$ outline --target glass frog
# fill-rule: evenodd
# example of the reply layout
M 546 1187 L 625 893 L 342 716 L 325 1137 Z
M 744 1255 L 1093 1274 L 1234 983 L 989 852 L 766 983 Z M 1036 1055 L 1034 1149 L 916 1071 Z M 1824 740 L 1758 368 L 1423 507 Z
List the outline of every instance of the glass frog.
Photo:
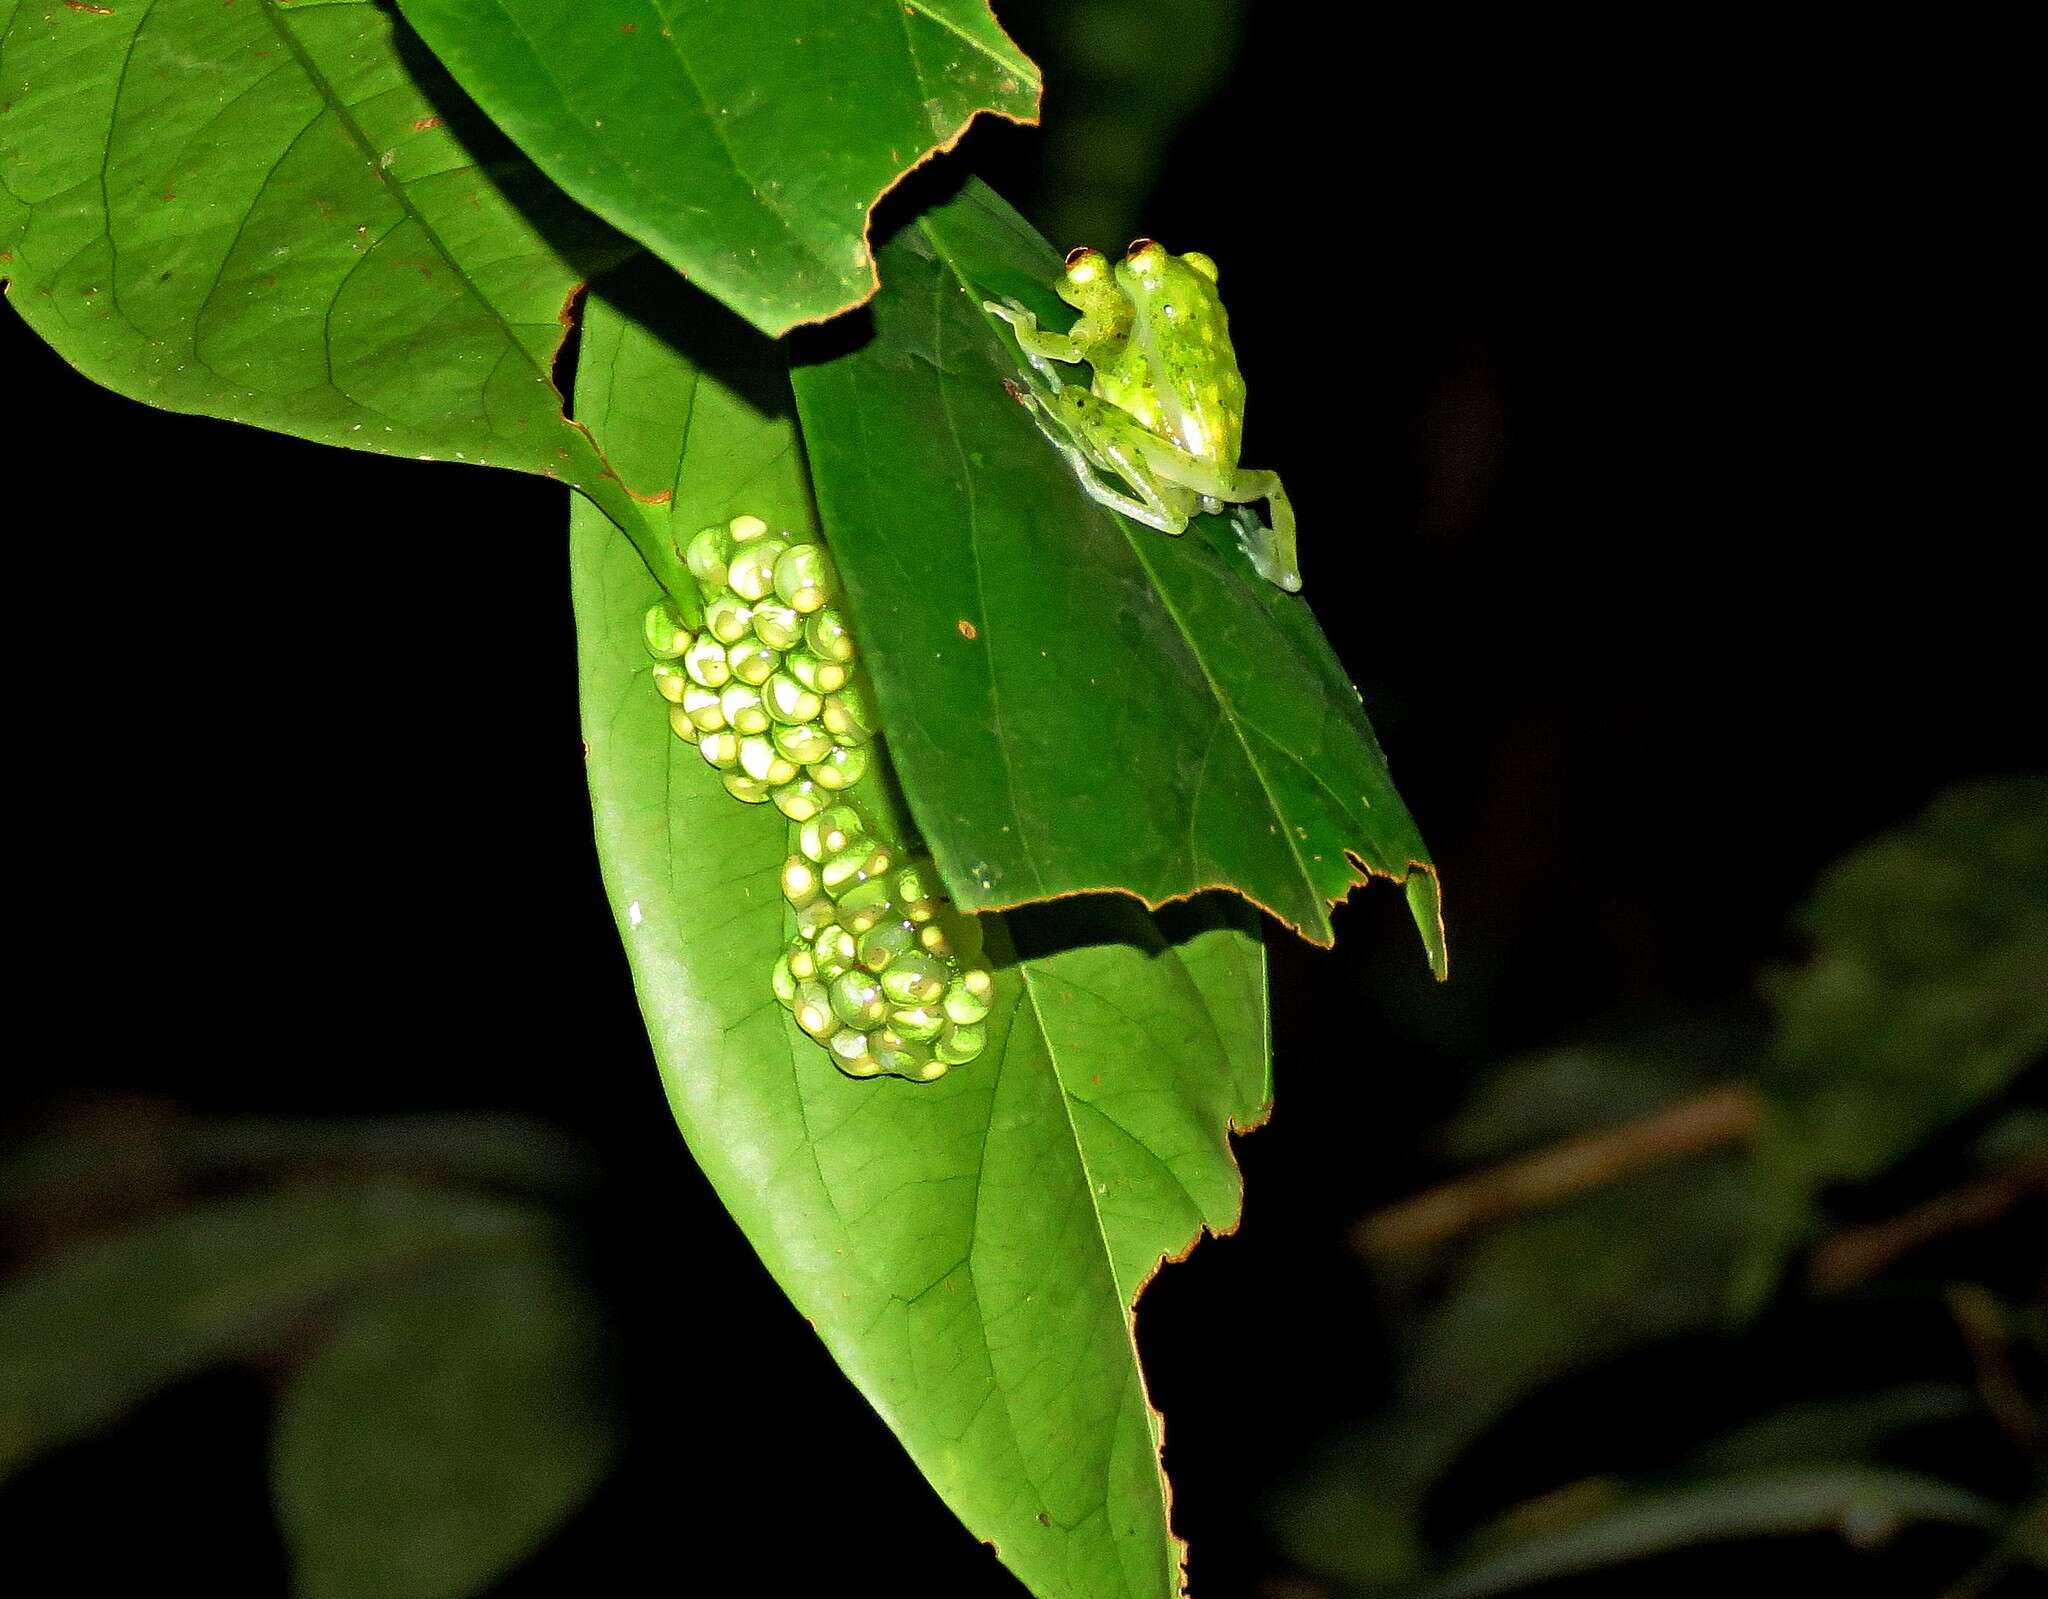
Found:
M 1197 509 L 1214 514 L 1230 506 L 1241 546 L 1260 575 L 1288 592 L 1300 590 L 1293 511 L 1277 473 L 1238 466 L 1245 391 L 1217 287 L 1217 267 L 1197 251 L 1175 256 L 1150 239 L 1138 239 L 1114 267 L 1099 251 L 1084 247 L 1069 254 L 1055 292 L 1081 314 L 1065 335 L 1040 329 L 1033 313 L 1013 300 L 982 304 L 1009 323 L 1039 382 L 1007 385 L 1070 464 L 1089 497 L 1155 529 L 1178 536 Z M 1094 373 L 1089 389 L 1063 380 L 1055 364 L 1086 362 Z M 1249 505 L 1262 499 L 1269 503 L 1272 527 L 1263 525 Z M 1127 494 L 1105 480 L 1105 472 L 1123 480 Z

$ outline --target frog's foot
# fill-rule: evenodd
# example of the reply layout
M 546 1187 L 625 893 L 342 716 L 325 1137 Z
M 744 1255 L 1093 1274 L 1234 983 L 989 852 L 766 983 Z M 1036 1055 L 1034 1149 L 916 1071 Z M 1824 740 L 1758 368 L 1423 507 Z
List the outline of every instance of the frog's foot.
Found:
M 1289 593 L 1302 589 L 1302 580 L 1296 565 L 1292 538 L 1277 533 L 1266 525 L 1249 506 L 1232 507 L 1232 521 L 1236 531 L 1238 545 L 1260 577 Z
M 1302 585 L 1299 573 L 1293 570 L 1291 562 L 1282 558 L 1274 533 L 1249 506 L 1233 506 L 1230 515 L 1239 548 L 1261 578 L 1289 592 L 1298 592 Z

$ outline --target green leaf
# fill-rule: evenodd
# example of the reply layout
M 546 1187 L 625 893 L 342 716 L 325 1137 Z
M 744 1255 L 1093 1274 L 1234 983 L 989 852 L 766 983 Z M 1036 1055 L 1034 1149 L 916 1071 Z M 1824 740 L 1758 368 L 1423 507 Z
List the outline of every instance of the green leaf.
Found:
M 772 1273 L 948 1503 L 1042 1599 L 1170 1599 L 1178 1593 L 1179 1547 L 1169 1532 L 1157 1426 L 1136 1360 L 1131 1305 L 1159 1261 L 1236 1222 L 1241 1192 L 1225 1129 L 1260 1121 L 1270 1100 L 1262 953 L 1244 908 L 1218 895 L 1157 921 L 1127 900 L 1096 898 L 984 923 L 998 978 L 987 1053 L 932 1085 L 844 1078 L 771 997 L 767 979 L 790 925 L 776 885 L 788 832 L 775 810 L 733 802 L 695 751 L 670 734 L 640 643 L 641 612 L 656 592 L 629 550 L 577 505 L 572 540 L 585 736 L 601 863 L 672 1107 L 695 1156 Z M 614 437 L 632 481 L 673 485 L 677 530 L 748 510 L 808 529 L 802 468 L 778 351 L 708 308 L 631 286 L 592 293 L 577 389 L 578 412 Z M 870 661 L 901 646 L 871 630 L 863 635 Z
M 86 1246 L 0 1288 L 0 1477 L 45 1450 L 96 1431 L 156 1389 L 213 1364 L 253 1352 L 365 1277 L 532 1239 L 545 1224 L 534 1212 L 497 1202 L 387 1184 L 349 1188 L 306 1188 L 196 1206 Z
M 1995 1525 L 1998 1511 L 1978 1497 L 1937 1478 L 1846 1465 L 1832 1469 L 1748 1475 L 1637 1497 L 1563 1530 L 1525 1537 L 1471 1557 L 1459 1570 L 1418 1590 L 1413 1599 L 1474 1599 L 1710 1542 L 1814 1532 L 1835 1532 L 1860 1549 L 1880 1546 L 1908 1522 L 1929 1522 L 1982 1527 Z
M 996 24 L 985 0 L 755 0 L 725 7 L 670 0 L 400 0 L 405 14 L 457 79 L 550 177 L 580 201 L 643 243 L 761 330 L 772 335 L 852 309 L 874 293 L 877 279 L 866 236 L 873 203 L 908 170 L 957 140 L 978 111 L 1036 121 L 1039 72 Z
M 1772 1222 L 1749 1250 L 1733 1300 L 1739 1312 L 1760 1303 L 1786 1258 L 1815 1227 L 1817 1197 L 1826 1184 L 1870 1179 L 1941 1128 L 1983 1103 L 2048 1050 L 2048 778 L 2027 777 L 1978 782 L 1948 791 L 1911 824 L 1881 837 L 1833 866 L 1795 917 L 1794 928 L 1813 949 L 1806 965 L 1774 974 L 1769 986 L 1779 1025 L 1759 1079 L 1771 1109 L 1758 1149 L 1763 1200 Z
M 1468 1438 L 1542 1383 L 1643 1344 L 1711 1326 L 1718 1318 L 1735 1258 L 1749 1231 L 1754 1201 L 1749 1164 L 1745 1157 L 1709 1153 L 1587 1192 L 1567 1207 L 1515 1219 L 1477 1242 L 1453 1289 L 1425 1325 L 1402 1391 L 1409 1407 Z
M 1445 1128 L 1445 1153 L 1461 1167 L 1504 1160 L 1589 1132 L 1645 1117 L 1716 1085 L 1732 1067 L 1749 1061 L 1755 1049 L 1751 1038 L 1717 1023 L 1679 1023 L 1661 1016 L 1643 1029 L 1610 1029 L 1599 1038 L 1512 1060 L 1490 1070 Z
M 1983 1415 L 1983 1401 L 1967 1387 L 1947 1384 L 1920 1384 L 1847 1397 L 1809 1400 L 1746 1422 L 1693 1453 L 1688 1462 L 1689 1470 L 1702 1475 L 1732 1474 L 1765 1466 L 1814 1465 L 1873 1455 L 1892 1435 L 1926 1426 Z
M 1795 929 L 1814 950 L 1811 961 L 1772 983 L 1779 1034 L 1762 1081 L 1796 1136 L 1800 1156 L 1818 1176 L 1834 1181 L 1872 1176 L 1934 1131 L 1999 1090 L 2016 1072 L 2048 1051 L 2048 779 L 2030 778 L 1982 783 L 1950 791 L 1910 826 L 1879 838 L 1832 867 L 1795 918 Z
M 454 1599 L 482 1591 L 534 1548 L 589 1495 L 615 1454 L 620 1430 L 605 1387 L 606 1354 L 600 1311 L 577 1276 L 546 1250 L 526 1246 L 498 1259 L 465 1260 L 354 1295 L 326 1344 L 296 1371 L 283 1399 L 273 1444 L 272 1483 L 299 1599 Z
M 1209 887 L 1231 887 L 1321 944 L 1333 939 L 1327 908 L 1373 873 L 1404 881 L 1434 968 L 1445 965 L 1433 867 L 1393 784 L 1358 695 L 1304 603 L 1255 577 L 1219 518 L 1201 518 L 1187 536 L 1172 540 L 1093 504 L 1005 387 L 1021 360 L 980 306 L 983 295 L 1015 295 L 1050 322 L 1061 310 L 1048 289 L 1060 262 L 1049 246 L 985 187 L 972 183 L 954 200 L 912 221 L 881 247 L 884 289 L 875 302 L 872 338 L 793 374 L 821 508 L 858 625 L 893 642 L 875 662 L 875 684 L 910 803 L 949 887 L 961 904 L 987 910 L 1089 890 L 1121 888 L 1154 905 Z M 1314 588 L 1314 530 L 1306 559 Z
M 150 405 L 253 424 L 318 441 L 390 454 L 488 464 L 558 477 L 584 492 L 642 543 L 648 563 L 674 587 L 680 563 L 658 543 L 587 435 L 564 420 L 549 371 L 575 290 L 593 269 L 620 259 L 626 244 L 564 199 L 484 121 L 385 10 L 364 0 L 136 1 L 107 8 L 0 1 L 0 276 L 26 321 L 87 377 Z
M 589 1152 L 544 1123 L 507 1114 L 457 1113 L 378 1118 L 295 1118 L 138 1115 L 124 1104 L 105 1116 L 0 1150 L 0 1211 L 66 1213 L 161 1192 L 167 1184 L 200 1188 L 337 1171 L 439 1182 L 552 1198 L 584 1192 L 595 1185 L 596 1165 Z
M 1362 1582 L 1393 1583 L 1420 1570 L 1424 1498 L 1449 1467 L 1514 1406 L 1546 1383 L 1656 1341 L 1713 1326 L 1721 1313 L 1734 1261 L 1752 1226 L 1754 1188 L 1747 1160 L 1712 1153 L 1640 1173 L 1545 1212 L 1522 1216 L 1491 1230 L 1472 1246 L 1443 1297 L 1417 1325 L 1391 1405 L 1355 1434 L 1332 1445 L 1271 1507 L 1276 1531 L 1291 1555 L 1306 1566 Z

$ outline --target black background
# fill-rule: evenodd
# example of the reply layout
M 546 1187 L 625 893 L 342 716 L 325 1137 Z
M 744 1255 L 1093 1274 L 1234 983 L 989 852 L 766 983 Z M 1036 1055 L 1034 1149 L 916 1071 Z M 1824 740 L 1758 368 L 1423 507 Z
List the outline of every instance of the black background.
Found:
M 1426 1130 L 1483 1064 L 1621 1014 L 1740 1008 L 1818 868 L 1957 778 L 2041 764 L 2039 600 L 2019 561 L 2040 530 L 1995 488 L 2017 439 L 1994 383 L 2012 335 L 1987 287 L 2001 265 L 1927 141 L 1950 120 L 1921 93 L 1863 95 L 1840 55 L 1737 57 L 1690 32 L 1512 39 L 1455 12 L 1426 40 L 1363 12 L 1256 6 L 1232 79 L 1175 141 L 1146 212 L 1146 232 L 1217 255 L 1253 397 L 1245 460 L 1284 472 L 1300 513 L 1308 597 L 1356 679 L 1445 877 L 1454 981 L 1431 984 L 1398 895 L 1377 886 L 1338 912 L 1334 954 L 1272 936 L 1279 1102 L 1273 1125 L 1238 1146 L 1249 1192 L 1243 1228 L 1155 1282 L 1139 1322 L 1198 1595 L 1249 1595 L 1273 1568 L 1258 1500 L 1331 1427 L 1370 1408 L 1386 1377 L 1371 1285 L 1342 1242 L 1349 1222 L 1436 1175 Z M 0 318 L 16 630 L 17 1044 L 3 1093 L 24 1120 L 118 1093 L 217 1111 L 529 1110 L 587 1139 L 607 1173 L 591 1219 L 600 1279 L 618 1311 L 634 1434 L 626 1468 L 502 1594 L 539 1596 L 646 1582 L 678 1591 L 1016 1595 L 1020 1590 L 946 1512 L 767 1277 L 685 1154 L 665 1110 L 597 877 L 578 744 L 560 488 L 503 474 L 368 457 L 139 407 L 88 385 L 9 316 Z M 40 1465 L 0 1499 L 9 1562 L 57 1558 L 83 1593 L 199 1573 L 216 1593 L 280 1592 L 283 1562 L 263 1493 L 266 1377 L 242 1372 L 177 1389 L 105 1439 Z M 1027 202 L 1039 180 L 1034 132 L 984 127 L 948 160 Z M 1742 1379 L 1708 1364 L 1691 1407 Z

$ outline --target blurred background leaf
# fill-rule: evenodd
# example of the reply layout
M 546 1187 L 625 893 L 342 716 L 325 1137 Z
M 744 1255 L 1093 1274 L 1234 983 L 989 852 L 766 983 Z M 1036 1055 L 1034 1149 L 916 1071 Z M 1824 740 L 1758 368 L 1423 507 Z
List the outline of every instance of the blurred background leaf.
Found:
M 1452 1575 L 1422 1586 L 1416 1599 L 1471 1599 L 1518 1591 L 1548 1580 L 1723 1540 L 1814 1531 L 1834 1532 L 1859 1549 L 1879 1549 L 1910 1520 L 1940 1521 L 1985 1528 L 1997 1525 L 1996 1509 L 1981 1499 L 1939 1481 L 1907 1474 L 1845 1467 L 1833 1472 L 1789 1472 L 1710 1482 L 1660 1494 L 1635 1496 L 1565 1529 L 1532 1535 L 1508 1533 L 1497 1553 L 1474 1552 Z
M 1377 1268 L 1400 1350 L 1389 1401 L 1274 1500 L 1274 1528 L 1301 1567 L 1362 1590 L 1442 1599 L 1510 1592 L 1699 1545 L 1801 1532 L 1835 1532 L 1856 1550 L 1879 1547 L 1910 1522 L 1998 1528 L 2015 1512 L 1976 1487 L 1885 1464 L 1900 1438 L 1974 1435 L 1979 1459 L 2005 1458 L 2005 1488 L 2043 1469 L 2042 1366 L 2025 1352 L 2024 1313 L 1976 1284 L 1948 1285 L 1944 1304 L 1974 1378 L 1799 1399 L 1740 1421 L 1699 1415 L 1676 1393 L 1664 1426 L 1652 1412 L 1607 1475 L 1562 1480 L 1530 1449 L 1639 1351 L 1676 1365 L 1762 1342 L 1801 1296 L 1778 1277 L 1800 1240 L 1821 1236 L 1805 1290 L 1874 1306 L 1888 1274 L 1952 1233 L 1994 1224 L 2048 1192 L 2038 1109 L 1981 1110 L 2048 1046 L 2048 785 L 2027 779 L 1969 785 L 1942 795 L 1913 824 L 1874 839 L 1828 870 L 1793 920 L 1809 956 L 1763 984 L 1774 1026 L 1743 1018 L 1665 1018 L 1494 1069 L 1446 1120 L 1439 1146 L 1463 1174 L 1362 1222 L 1353 1238 Z M 1890 1168 L 1973 1111 L 1983 1119 L 1943 1165 L 1959 1185 L 1899 1209 Z M 1459 1532 L 1457 1511 L 1489 1453 L 1506 1478 L 1487 1491 L 1522 1506 Z M 2017 1263 L 2022 1291 L 2046 1263 Z
M 603 1319 L 586 1286 L 543 1245 L 511 1243 L 500 1257 L 455 1261 L 354 1295 L 321 1348 L 294 1372 L 281 1405 L 271 1464 L 278 1512 L 293 1553 L 294 1592 L 303 1599 L 455 1599 L 481 1590 L 542 1541 L 589 1493 L 614 1457 L 619 1429 L 608 1400 Z
M 480 1591 L 555 1529 L 601 1478 L 618 1445 L 605 1318 L 582 1275 L 579 1243 L 557 1207 L 590 1187 L 588 1155 L 553 1131 L 518 1118 L 466 1116 L 296 1123 L 282 1118 L 203 1118 L 129 1104 L 126 1117 L 89 1116 L 10 1150 L 0 1194 L 32 1262 L 0 1287 L 0 1480 L 110 1425 L 162 1389 L 231 1363 L 283 1374 L 284 1399 L 275 1442 L 274 1485 L 280 1520 L 293 1548 L 293 1593 L 330 1599 L 450 1599 Z
M 292 1324 L 379 1270 L 407 1270 L 452 1254 L 499 1247 L 532 1231 L 537 1219 L 509 1206 L 381 1185 L 361 1189 L 285 1191 L 191 1207 L 72 1252 L 45 1269 L 9 1283 L 0 1302 L 1 1464 L 19 1464 L 42 1450 L 83 1435 L 157 1388 L 217 1361 L 246 1355 L 291 1333 Z

